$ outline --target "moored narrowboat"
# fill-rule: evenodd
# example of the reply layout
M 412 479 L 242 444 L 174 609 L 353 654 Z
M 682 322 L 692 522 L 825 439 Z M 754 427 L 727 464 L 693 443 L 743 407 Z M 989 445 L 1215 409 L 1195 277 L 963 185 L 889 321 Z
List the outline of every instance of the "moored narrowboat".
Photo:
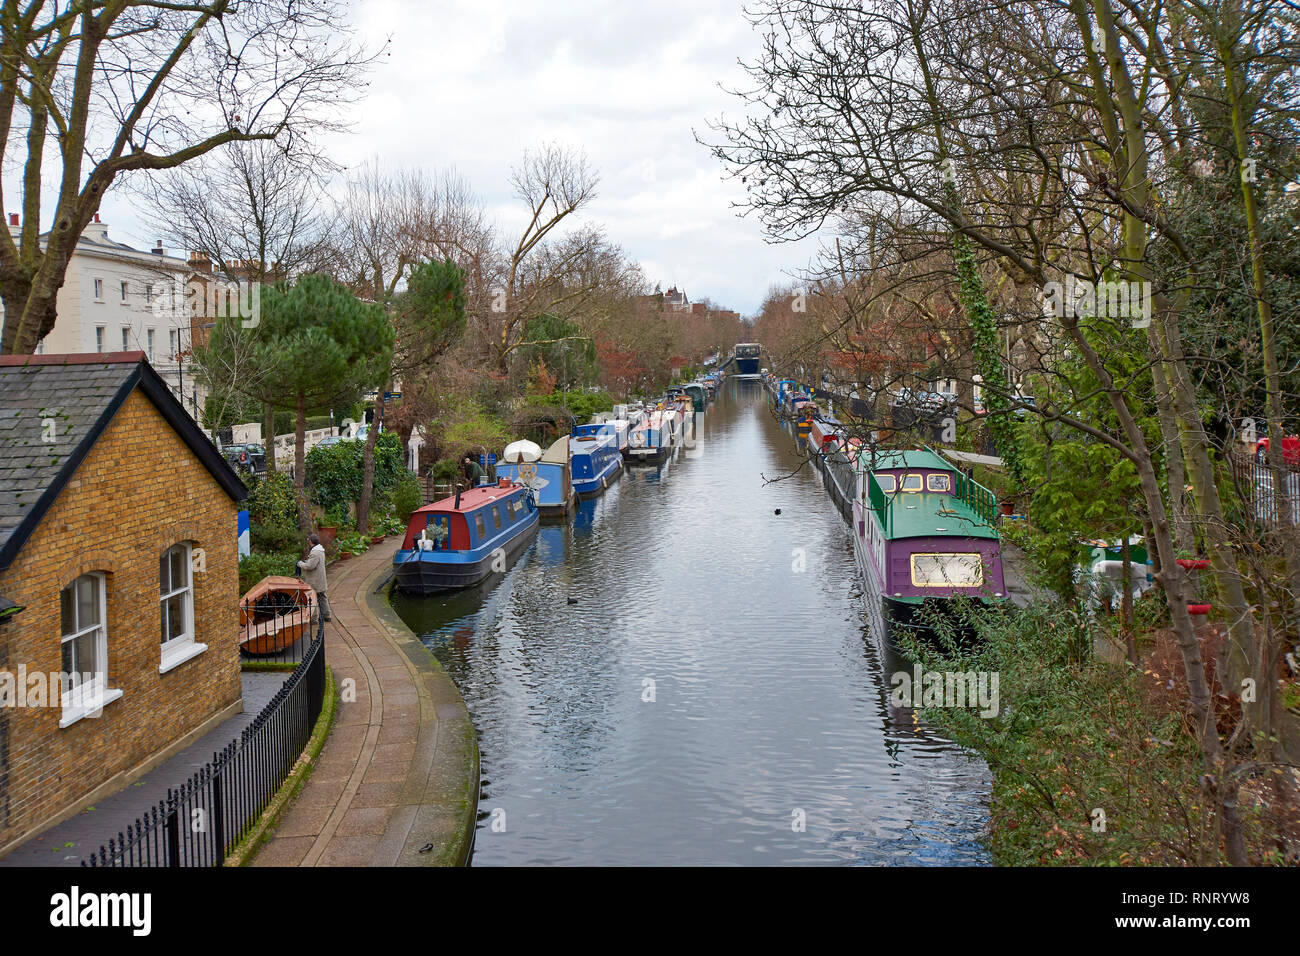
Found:
M 570 438 L 565 435 L 553 443 L 536 462 L 499 462 L 495 468 L 498 479 L 504 477 L 528 486 L 533 490 L 538 511 L 543 518 L 554 517 L 564 517 L 572 513 L 577 497 L 573 488 L 570 457 Z
M 993 494 L 966 476 L 956 466 L 931 450 L 878 452 L 874 460 L 865 452 L 858 456 L 858 480 L 853 506 L 853 533 L 855 556 L 867 592 L 880 597 L 887 612 L 895 621 L 910 621 L 924 601 L 967 597 L 980 602 L 999 601 L 1006 596 L 997 523 L 997 503 Z
M 581 500 L 601 495 L 623 467 L 617 440 L 617 433 L 608 423 L 577 425 L 569 439 L 573 487 Z
M 536 536 L 540 519 L 533 496 L 528 487 L 503 477 L 494 485 L 480 486 L 422 507 L 412 513 L 405 538 L 394 559 L 395 577 L 398 588 L 408 593 L 429 594 L 476 585 L 493 572 L 504 570 Z

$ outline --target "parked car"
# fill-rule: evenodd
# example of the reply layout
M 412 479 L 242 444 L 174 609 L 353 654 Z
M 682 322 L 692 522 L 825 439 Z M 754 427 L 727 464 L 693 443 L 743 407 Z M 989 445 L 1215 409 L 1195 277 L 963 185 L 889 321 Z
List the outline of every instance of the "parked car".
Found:
M 900 388 L 894 400 L 895 405 L 919 410 L 936 411 L 944 408 L 946 403 L 939 393 L 921 389 L 904 388 Z
M 1283 437 L 1282 449 L 1284 464 L 1300 464 L 1300 436 L 1292 435 Z M 1268 458 L 1269 438 L 1265 437 L 1258 440 L 1256 444 L 1255 457 L 1258 462 L 1267 464 Z
M 260 444 L 252 443 L 226 445 L 222 450 L 223 455 L 236 471 L 249 474 L 265 474 L 266 464 L 265 449 Z
M 333 435 L 335 436 L 328 436 L 315 443 L 314 447 L 330 447 L 346 440 L 341 436 Z

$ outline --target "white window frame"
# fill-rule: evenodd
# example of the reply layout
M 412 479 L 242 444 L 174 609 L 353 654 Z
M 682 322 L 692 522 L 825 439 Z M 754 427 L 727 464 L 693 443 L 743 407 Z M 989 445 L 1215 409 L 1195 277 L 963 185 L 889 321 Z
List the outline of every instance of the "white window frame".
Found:
M 146 335 L 147 341 L 147 351 L 149 362 L 154 363 L 155 347 L 155 331 L 153 328 L 149 328 Z
M 95 326 L 95 336 L 96 352 L 100 354 L 104 352 L 106 326 Z
M 169 345 L 171 361 L 177 361 L 179 354 L 179 337 L 178 330 L 174 328 L 169 330 Z
M 122 327 L 122 347 L 123 351 L 129 351 L 130 329 L 129 325 Z
M 92 287 L 95 302 L 103 302 L 103 279 L 100 277 L 95 277 L 92 281 Z
M 61 711 L 60 728 L 64 728 L 88 716 L 98 716 L 104 705 L 120 698 L 122 690 L 107 688 L 107 632 L 106 575 L 102 572 L 89 572 L 68 583 L 62 590 L 72 588 L 73 630 L 70 634 L 61 634 L 59 701 Z M 62 668 L 62 645 L 97 630 L 96 656 L 101 666 L 91 681 L 63 691 Z M 99 623 L 82 628 L 76 618 L 79 607 L 76 594 L 77 583 L 86 577 L 94 581 L 99 613 Z
M 129 301 L 129 282 L 123 279 L 120 283 L 121 305 L 127 305 Z
M 160 626 L 166 612 L 168 600 L 179 595 L 186 596 L 182 603 L 185 616 L 185 627 L 181 634 L 160 645 L 161 649 L 160 655 L 159 674 L 166 673 L 207 650 L 207 645 L 195 642 L 193 551 L 190 542 L 180 542 L 165 550 L 160 556 L 159 606 Z M 163 592 L 161 577 L 161 562 L 177 549 L 182 549 L 185 580 L 182 586 L 176 586 L 176 582 L 171 582 L 171 590 Z

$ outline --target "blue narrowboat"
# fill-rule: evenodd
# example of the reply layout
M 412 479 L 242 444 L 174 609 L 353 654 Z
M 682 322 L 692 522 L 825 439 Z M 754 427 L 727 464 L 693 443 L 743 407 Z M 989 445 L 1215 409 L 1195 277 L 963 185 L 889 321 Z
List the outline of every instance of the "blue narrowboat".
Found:
M 570 438 L 570 456 L 573 488 L 581 500 L 600 495 L 621 470 L 622 460 L 616 431 L 608 422 L 576 426 Z
M 565 435 L 550 446 L 536 463 L 521 463 L 526 472 L 532 471 L 534 476 L 528 484 L 533 489 L 539 514 L 544 518 L 568 516 L 576 503 L 576 495 L 572 483 L 570 456 L 570 437 Z M 503 461 L 496 464 L 496 476 L 524 483 L 520 476 L 521 464 Z
M 532 541 L 538 531 L 539 515 L 533 498 L 526 486 L 501 478 L 497 484 L 477 487 L 420 508 L 412 513 L 404 540 L 394 559 L 395 577 L 398 588 L 406 593 L 429 594 L 476 585 L 494 571 L 504 570 Z

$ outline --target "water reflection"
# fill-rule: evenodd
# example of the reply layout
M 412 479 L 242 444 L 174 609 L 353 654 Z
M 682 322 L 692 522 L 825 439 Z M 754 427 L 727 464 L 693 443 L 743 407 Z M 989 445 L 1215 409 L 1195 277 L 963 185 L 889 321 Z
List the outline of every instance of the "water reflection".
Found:
M 885 636 L 867 629 L 846 526 L 811 471 L 768 485 L 759 478 L 793 471 L 792 445 L 767 413 L 760 388 L 734 381 L 705 417 L 698 453 L 679 456 L 665 468 L 633 468 L 601 498 L 582 503 L 572 523 L 542 526 L 536 544 L 496 583 L 444 598 L 394 598 L 395 607 L 440 658 L 459 685 L 479 729 L 483 775 L 475 864 L 768 863 L 972 864 L 988 862 L 982 842 L 989 782 L 986 768 L 888 702 L 889 674 L 910 668 Z

